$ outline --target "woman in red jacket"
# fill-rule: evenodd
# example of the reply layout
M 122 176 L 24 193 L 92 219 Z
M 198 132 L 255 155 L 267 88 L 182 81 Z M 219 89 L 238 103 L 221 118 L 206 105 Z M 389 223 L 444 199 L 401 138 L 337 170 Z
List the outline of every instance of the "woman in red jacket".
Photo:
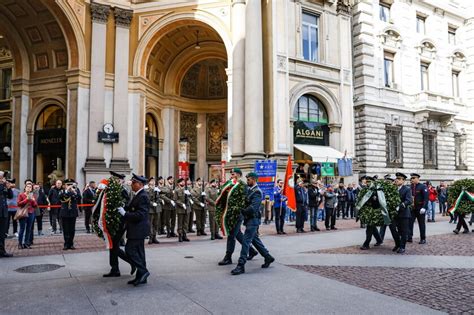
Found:
M 26 248 L 30 249 L 30 238 L 31 240 L 30 233 L 32 233 L 32 226 L 34 222 L 35 218 L 35 208 L 37 207 L 37 203 L 33 195 L 32 190 L 32 184 L 26 184 L 23 194 L 22 192 L 18 197 L 18 207 L 28 207 L 28 217 L 23 218 L 19 220 L 20 226 L 20 231 L 18 239 L 19 242 L 18 247 L 20 249 Z

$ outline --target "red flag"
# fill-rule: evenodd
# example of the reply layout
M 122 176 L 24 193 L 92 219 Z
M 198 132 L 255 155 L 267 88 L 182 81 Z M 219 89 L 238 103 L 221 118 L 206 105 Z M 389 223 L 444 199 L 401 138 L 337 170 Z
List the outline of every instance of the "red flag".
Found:
M 296 210 L 296 203 L 294 185 L 294 180 L 292 167 L 291 156 L 288 156 L 287 166 L 286 169 L 284 185 L 283 190 L 283 195 L 286 196 L 287 200 L 287 206 L 291 211 L 295 212 Z

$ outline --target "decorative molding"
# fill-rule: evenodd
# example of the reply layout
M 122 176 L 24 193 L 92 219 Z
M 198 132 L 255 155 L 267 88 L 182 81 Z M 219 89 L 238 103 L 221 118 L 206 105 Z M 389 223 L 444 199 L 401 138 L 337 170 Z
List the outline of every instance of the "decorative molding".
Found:
M 216 114 L 207 114 L 207 124 L 206 122 L 207 128 L 207 159 L 215 159 L 219 160 L 221 157 L 221 143 L 224 136 L 226 132 L 226 113 L 218 113 Z
M 91 3 L 90 10 L 91 8 L 91 13 L 92 21 L 95 22 L 103 23 L 107 23 L 108 18 L 110 13 L 110 6 L 108 6 L 96 3 Z
M 5 47 L 0 47 L 0 59 L 10 59 L 12 58 L 12 54 L 10 50 L 7 47 L 3 46 Z
M 287 71 L 288 69 L 287 57 L 282 55 L 277 55 L 277 69 L 283 71 Z
M 350 14 L 351 7 L 350 2 L 350 0 L 338 0 L 337 5 L 337 11 L 338 15 L 339 13 Z
M 129 28 L 130 26 L 133 15 L 133 11 L 121 9 L 121 8 L 116 7 L 114 10 L 115 22 L 116 26 L 119 26 Z
M 165 15 L 166 14 L 153 14 L 155 15 L 150 15 L 140 16 L 139 19 L 139 39 L 140 39 L 147 29 L 156 21 Z
M 197 113 L 195 113 L 180 111 L 180 132 L 179 134 L 180 138 L 188 138 L 190 159 L 194 161 L 197 157 L 197 132 L 196 128 L 197 124 Z

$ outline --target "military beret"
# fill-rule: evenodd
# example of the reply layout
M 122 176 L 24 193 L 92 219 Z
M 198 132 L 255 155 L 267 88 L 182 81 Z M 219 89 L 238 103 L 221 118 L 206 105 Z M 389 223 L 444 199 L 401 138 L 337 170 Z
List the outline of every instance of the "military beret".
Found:
M 110 171 L 110 174 L 113 176 L 123 180 L 124 178 L 125 180 L 126 175 L 122 174 L 112 171 Z
M 155 177 L 151 176 L 153 177 L 148 178 L 148 182 L 153 181 L 151 180 L 155 180 Z
M 411 173 L 410 176 L 411 177 L 415 177 L 420 178 L 421 176 L 420 175 L 415 173 Z
M 159 181 L 163 179 L 163 178 L 164 177 L 160 176 L 156 179 Z
M 167 180 L 173 179 L 173 176 L 169 176 L 168 175 Z
M 179 178 L 177 181 L 178 184 L 184 181 L 184 178 Z
M 196 182 L 203 180 L 199 177 L 199 178 L 196 179 Z
M 365 179 L 370 181 L 374 181 L 379 177 L 375 176 L 371 177 L 372 176 L 365 176 Z
M 216 179 L 212 179 L 210 182 L 211 184 L 216 182 Z
M 132 177 L 131 180 L 137 182 L 139 182 L 143 184 L 146 184 L 148 180 L 146 177 L 134 174 L 135 173 L 132 173 Z
M 230 171 L 233 173 L 236 173 L 242 176 L 242 172 L 240 168 L 234 168 Z
M 400 172 L 398 172 L 394 175 L 398 178 L 402 178 L 405 179 L 408 177 L 406 175 Z
M 368 176 L 364 175 L 360 177 L 360 181 L 361 180 L 367 179 L 367 177 Z
M 258 175 L 254 172 L 251 172 L 246 175 L 247 178 L 251 178 L 258 179 Z

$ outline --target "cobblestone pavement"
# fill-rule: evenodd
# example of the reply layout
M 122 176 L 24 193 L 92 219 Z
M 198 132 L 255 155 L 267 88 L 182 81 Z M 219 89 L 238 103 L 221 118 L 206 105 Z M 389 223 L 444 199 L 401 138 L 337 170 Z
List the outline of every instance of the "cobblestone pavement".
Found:
M 418 244 L 419 239 L 414 238 L 412 243 L 407 243 L 406 254 L 411 255 L 426 255 L 449 256 L 474 256 L 474 233 L 464 234 L 452 234 L 446 234 L 430 236 L 427 237 L 427 244 L 421 245 Z M 309 253 L 328 254 L 363 254 L 400 255 L 391 251 L 395 245 L 392 240 L 385 240 L 383 246 L 375 247 L 371 246 L 371 250 L 360 250 L 360 245 L 312 251 Z M 362 245 L 363 240 L 361 240 Z M 387 231 L 389 233 L 388 228 Z
M 81 216 L 76 223 L 76 229 L 75 244 L 76 250 L 63 251 L 63 234 L 50 235 L 46 232 L 44 236 L 39 236 L 35 235 L 34 239 L 34 243 L 31 249 L 18 249 L 18 238 L 11 238 L 6 240 L 6 245 L 7 251 L 15 256 L 25 257 L 28 256 L 40 256 L 58 254 L 66 254 L 82 252 L 92 252 L 105 250 L 104 242 L 94 235 L 85 233 L 84 222 Z M 322 232 L 309 232 L 310 227 L 306 224 L 305 229 L 310 233 L 336 233 L 340 230 L 360 229 L 360 223 L 356 223 L 355 220 L 337 220 L 336 226 L 338 230 L 327 231 L 323 229 L 324 222 L 318 222 L 318 226 Z M 164 234 L 157 238 L 162 243 L 150 245 L 146 244 L 147 247 L 156 247 L 160 246 L 170 247 L 184 245 L 187 243 L 178 243 L 177 238 L 166 238 Z M 273 221 L 268 224 L 261 224 L 260 229 L 261 235 L 276 235 L 276 229 Z M 300 235 L 295 232 L 294 222 L 288 222 L 285 226 L 286 235 L 278 235 L 278 237 L 296 237 Z M 192 244 L 194 242 L 203 242 L 210 241 L 210 236 L 202 236 L 198 237 L 194 234 L 188 234 Z M 44 224 L 44 230 L 49 232 L 49 220 L 46 216 L 43 220 Z M 226 242 L 224 240 L 212 242 Z
M 474 314 L 474 269 L 452 269 L 430 268 L 405 268 L 383 267 L 358 267 L 350 266 L 346 267 L 324 266 L 296 266 L 291 267 L 324 277 L 401 299 L 452 314 Z

